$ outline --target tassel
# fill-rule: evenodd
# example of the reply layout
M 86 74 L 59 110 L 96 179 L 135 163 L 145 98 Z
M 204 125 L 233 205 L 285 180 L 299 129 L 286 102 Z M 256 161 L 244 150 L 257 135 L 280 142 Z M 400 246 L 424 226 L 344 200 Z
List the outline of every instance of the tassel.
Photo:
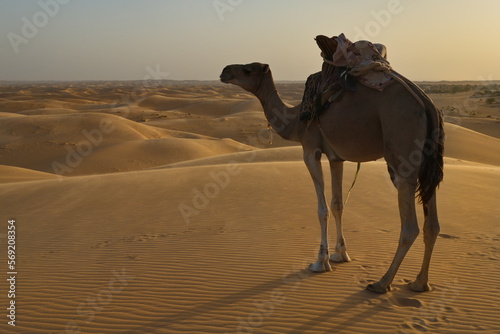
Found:
M 271 145 L 272 143 L 273 135 L 272 128 L 269 122 L 268 123 L 267 128 L 269 132 L 269 140 L 268 145 Z

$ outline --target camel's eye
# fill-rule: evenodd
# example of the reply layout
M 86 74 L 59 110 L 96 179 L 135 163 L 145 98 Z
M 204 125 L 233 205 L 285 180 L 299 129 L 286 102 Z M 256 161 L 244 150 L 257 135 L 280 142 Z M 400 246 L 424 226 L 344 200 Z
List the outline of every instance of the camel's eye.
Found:
M 245 68 L 243 68 L 243 71 L 245 75 L 249 75 L 251 73 L 249 69 Z

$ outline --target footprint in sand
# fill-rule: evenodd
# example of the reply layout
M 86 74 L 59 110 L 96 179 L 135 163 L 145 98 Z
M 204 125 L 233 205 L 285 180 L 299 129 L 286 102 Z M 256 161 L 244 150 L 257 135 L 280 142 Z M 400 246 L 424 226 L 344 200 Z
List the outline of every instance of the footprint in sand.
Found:
M 446 239 L 461 239 L 458 237 L 447 234 L 444 234 L 442 233 L 438 235 L 438 237 Z
M 136 236 L 128 237 L 124 237 L 118 240 L 118 242 L 135 242 L 140 241 L 140 242 L 156 240 L 157 239 L 166 237 L 170 235 L 163 234 L 145 234 Z M 99 248 L 103 248 L 112 245 L 112 241 L 106 240 L 97 243 L 89 247 L 94 249 Z M 172 235 L 176 235 L 174 234 L 170 234 Z
M 423 332 L 427 332 L 427 324 L 425 320 L 421 319 L 414 319 L 414 321 L 406 323 L 400 326 L 403 330 L 398 333 L 404 334 L 413 333 L 418 332 L 416 333 Z
M 394 297 L 388 298 L 388 303 L 392 304 L 399 307 L 412 307 L 419 308 L 423 306 L 423 304 L 420 300 L 412 298 L 400 297 L 392 296 Z
M 486 250 L 487 251 L 481 252 L 482 251 L 468 252 L 467 255 L 468 255 L 479 258 L 484 259 L 495 261 L 497 261 L 499 260 L 498 255 L 498 251 L 495 247 L 491 247 Z
M 119 242 L 135 242 L 139 241 L 141 242 L 155 240 L 155 239 L 167 237 L 167 235 L 163 234 L 142 234 L 144 235 L 140 235 L 131 237 L 125 237 L 119 240 Z
M 89 247 L 92 248 L 94 249 L 97 248 L 103 248 L 111 245 L 111 242 L 107 240 L 101 242 L 99 242 L 92 246 Z

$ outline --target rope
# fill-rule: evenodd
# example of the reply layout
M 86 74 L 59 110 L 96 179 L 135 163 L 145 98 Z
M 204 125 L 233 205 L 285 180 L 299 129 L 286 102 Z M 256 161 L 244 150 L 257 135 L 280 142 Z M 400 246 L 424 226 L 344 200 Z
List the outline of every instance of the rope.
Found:
M 344 202 L 344 207 L 347 203 L 351 192 L 354 187 L 358 177 L 361 165 L 360 161 L 359 163 L 358 161 L 357 166 L 357 167 L 353 181 L 348 191 Z M 325 135 L 320 124 L 318 124 L 321 133 L 324 139 L 330 148 L 332 152 L 335 157 L 336 158 L 342 161 L 343 161 L 343 159 L 339 157 L 340 156 L 336 153 L 327 137 Z M 319 123 L 319 118 L 318 121 Z
M 390 65 L 384 62 L 379 61 L 375 61 L 361 67 L 355 67 L 349 70 L 347 74 L 354 76 L 361 76 L 365 74 L 369 71 L 378 71 L 383 72 L 393 78 L 401 84 L 417 101 L 425 110 L 425 105 L 421 99 L 408 85 L 401 77 L 401 75 L 392 69 Z M 323 58 L 324 62 L 335 66 L 333 63 L 333 61 L 325 58 Z
M 401 77 L 392 71 L 386 73 L 396 80 L 405 87 L 406 90 L 411 93 L 411 94 L 419 103 L 422 107 L 422 108 L 426 109 L 425 105 L 421 99 L 407 84 Z
M 362 163 L 358 162 L 356 172 L 352 183 L 351 186 L 348 191 L 344 202 L 344 206 L 346 205 L 350 196 L 350 194 L 356 182 L 357 178 L 359 174 L 361 164 Z
M 267 128 L 269 135 L 269 140 L 268 145 L 271 145 L 273 142 L 273 133 L 272 128 L 269 122 L 268 123 Z
M 377 71 L 388 72 L 392 71 L 392 70 L 391 66 L 387 64 L 382 62 L 375 61 L 361 67 L 355 67 L 350 70 L 348 74 L 354 76 L 360 76 L 366 74 L 366 72 L 371 71 Z

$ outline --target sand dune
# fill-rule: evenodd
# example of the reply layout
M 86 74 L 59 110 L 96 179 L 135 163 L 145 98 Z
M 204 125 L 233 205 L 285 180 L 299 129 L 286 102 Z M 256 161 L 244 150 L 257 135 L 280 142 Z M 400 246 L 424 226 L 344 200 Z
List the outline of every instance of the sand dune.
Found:
M 152 95 L 140 101 L 138 105 L 145 108 L 156 110 L 169 110 L 174 109 L 194 103 L 199 102 L 194 99 L 187 99 L 179 98 L 167 97 L 160 95 Z
M 5 112 L 21 112 L 26 110 L 30 110 L 40 108 L 52 107 L 53 108 L 59 108 L 63 107 L 67 105 L 67 103 L 61 101 L 49 99 L 41 99 L 17 100 L 13 99 L 11 100 L 6 100 L 0 101 L 0 111 Z
M 405 289 L 405 280 L 414 278 L 418 271 L 423 249 L 420 238 L 403 264 L 395 282 L 396 292 L 381 296 L 363 291 L 364 284 L 380 277 L 391 259 L 399 231 L 395 194 L 385 174 L 385 165 L 381 162 L 366 164 L 346 209 L 345 218 L 346 236 L 353 262 L 336 266 L 332 273 L 314 275 L 302 270 L 317 252 L 319 229 L 316 223 L 314 193 L 306 170 L 301 162 L 265 163 L 237 164 L 226 186 L 207 190 L 218 194 L 194 207 L 195 196 L 214 180 L 212 176 L 227 172 L 228 165 L 219 165 L 69 178 L 63 182 L 45 181 L 5 184 L 0 191 L 6 210 L 4 214 L 15 213 L 19 228 L 19 246 L 23 255 L 23 293 L 17 300 L 24 305 L 18 329 L 28 332 L 43 329 L 61 331 L 70 323 L 85 332 L 169 333 L 194 332 L 237 333 L 240 325 L 261 333 L 322 333 L 335 329 L 355 333 L 367 330 L 374 333 L 426 331 L 444 333 L 466 333 L 481 329 L 491 333 L 496 329 L 498 308 L 495 280 L 486 277 L 478 281 L 477 270 L 486 270 L 491 278 L 500 275 L 498 244 L 500 233 L 497 224 L 498 208 L 490 205 L 499 194 L 497 189 L 483 186 L 500 175 L 500 168 L 494 167 L 447 166 L 447 179 L 440 189 L 440 210 L 443 227 L 437 246 L 431 275 L 434 291 L 420 295 Z M 183 204 L 192 207 L 197 214 L 183 216 L 178 207 Z M 467 199 L 468 206 L 456 206 L 466 192 L 477 194 Z M 346 175 L 354 173 L 354 164 L 347 164 Z M 24 202 L 37 204 L 26 211 Z M 96 309 L 90 301 L 98 299 Z M 112 281 L 116 290 L 108 288 Z M 118 283 L 117 272 L 123 281 Z
M 229 99 L 221 100 L 193 99 L 171 98 L 155 95 L 146 98 L 139 102 L 137 106 L 158 111 L 178 111 L 190 115 L 197 115 L 215 117 L 220 117 L 243 111 L 249 111 L 262 110 L 259 102 L 255 99 L 240 101 L 242 100 Z
M 22 111 L 17 114 L 22 115 L 45 115 L 64 114 L 68 114 L 77 113 L 78 111 L 73 109 L 61 108 L 41 108 L 39 109 L 35 109 Z
M 421 333 L 498 333 L 500 306 L 496 278 L 500 275 L 499 218 L 500 178 L 499 139 L 452 124 L 446 124 L 445 180 L 438 191 L 438 205 L 442 229 L 434 253 L 430 272 L 433 291 L 414 294 L 405 285 L 417 275 L 424 252 L 421 235 L 403 262 L 394 283 L 395 291 L 384 295 L 371 294 L 363 288 L 384 274 L 396 249 L 400 226 L 395 192 L 383 161 L 363 163 L 358 181 L 345 208 L 344 227 L 348 250 L 353 262 L 335 265 L 332 273 L 313 274 L 305 269 L 318 253 L 319 241 L 315 193 L 299 147 L 275 137 L 272 145 L 267 143 L 267 123 L 256 100 L 240 90 L 217 84 L 188 83 L 144 89 L 138 99 L 129 98 L 134 83 L 86 83 L 0 88 L 0 215 L 4 224 L 0 231 L 0 243 L 5 245 L 7 237 L 6 221 L 16 219 L 18 277 L 16 302 L 18 306 L 15 332 L 3 322 L 0 326 L 1 333 Z M 300 99 L 302 84 L 284 84 L 280 87 L 289 102 Z M 344 194 L 349 187 L 356 169 L 355 163 L 345 163 Z M 71 169 L 56 175 L 53 164 Z M 7 293 L 0 291 L 0 304 L 7 305 Z M 335 228 L 330 227 L 330 241 L 334 242 Z M 115 101 L 127 93 L 129 100 Z M 424 223 L 419 209 L 420 226 Z
M 301 146 L 291 146 L 293 147 L 272 148 L 233 153 L 222 155 L 196 159 L 170 164 L 169 165 L 156 167 L 156 169 L 185 167 L 222 165 L 236 162 L 241 163 L 268 162 L 281 162 L 302 161 L 303 153 Z
M 204 136 L 162 129 L 130 121 L 121 117 L 98 113 L 50 115 L 4 118 L 0 119 L 0 134 L 2 149 L 2 164 L 23 167 L 45 172 L 67 175 L 78 175 L 143 169 L 175 162 L 251 149 L 247 146 L 230 140 L 211 139 Z
M 500 156 L 494 154 L 500 146 L 500 139 L 494 138 L 465 128 L 451 124 L 446 124 L 445 132 L 446 134 L 446 156 L 482 163 L 500 166 Z
M 13 117 L 20 117 L 24 116 L 24 115 L 16 113 L 4 112 L 0 112 L 0 118 Z
M 188 161 L 205 157 L 218 156 L 234 152 L 252 150 L 249 146 L 238 143 L 230 139 L 196 139 L 174 138 L 159 138 L 161 139 L 137 140 L 104 146 L 95 149 L 92 153 L 92 159 L 83 159 L 77 170 L 72 171 L 72 175 L 84 175 L 102 173 L 129 171 L 147 169 L 157 166 L 170 164 L 182 161 Z
M 55 179 L 59 177 L 51 173 L 47 173 L 39 172 L 34 170 L 17 167 L 11 166 L 0 165 L 0 183 L 18 182 L 25 181 L 30 181 L 48 179 Z

